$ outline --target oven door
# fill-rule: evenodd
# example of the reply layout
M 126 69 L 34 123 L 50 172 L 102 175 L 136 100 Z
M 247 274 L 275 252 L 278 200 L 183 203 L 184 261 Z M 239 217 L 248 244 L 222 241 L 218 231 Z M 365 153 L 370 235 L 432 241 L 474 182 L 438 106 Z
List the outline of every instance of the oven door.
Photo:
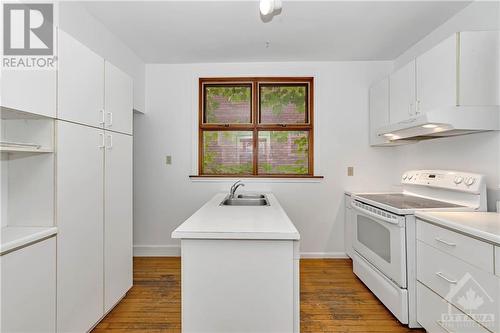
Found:
M 374 266 L 380 270 L 383 274 L 402 288 L 406 288 L 407 284 L 406 273 L 406 249 L 405 226 L 405 217 L 393 214 L 362 203 L 353 199 L 352 203 L 353 211 L 353 218 L 352 223 L 353 230 L 352 234 L 353 248 L 363 257 Z

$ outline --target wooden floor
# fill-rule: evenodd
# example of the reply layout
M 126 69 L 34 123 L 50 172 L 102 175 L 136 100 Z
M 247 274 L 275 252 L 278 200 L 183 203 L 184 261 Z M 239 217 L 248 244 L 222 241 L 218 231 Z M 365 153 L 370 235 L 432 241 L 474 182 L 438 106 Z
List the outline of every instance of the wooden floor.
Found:
M 400 324 L 378 300 L 353 274 L 351 261 L 342 259 L 308 259 L 301 261 L 300 271 L 301 293 L 301 332 L 407 332 L 420 333 L 420 330 L 411 330 Z M 180 258 L 134 258 L 134 285 L 127 295 L 102 321 L 94 330 L 93 333 L 112 332 L 148 333 L 159 332 L 168 333 L 181 331 L 180 274 Z

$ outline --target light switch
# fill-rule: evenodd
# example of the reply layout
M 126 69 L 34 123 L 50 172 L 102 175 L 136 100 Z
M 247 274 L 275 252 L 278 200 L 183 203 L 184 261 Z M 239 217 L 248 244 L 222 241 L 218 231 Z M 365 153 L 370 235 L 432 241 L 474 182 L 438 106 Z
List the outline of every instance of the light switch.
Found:
M 347 168 L 347 175 L 349 176 L 353 176 L 354 174 L 354 167 L 351 166 Z
M 167 155 L 165 161 L 167 165 L 171 165 L 172 163 L 172 157 L 171 155 Z

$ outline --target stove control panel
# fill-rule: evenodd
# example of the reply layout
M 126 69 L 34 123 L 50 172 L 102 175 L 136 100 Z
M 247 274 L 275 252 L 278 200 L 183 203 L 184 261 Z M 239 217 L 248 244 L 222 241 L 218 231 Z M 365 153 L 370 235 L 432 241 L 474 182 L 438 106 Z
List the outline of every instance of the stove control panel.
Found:
M 426 186 L 460 191 L 465 192 L 470 192 L 479 193 L 485 185 L 485 176 L 478 174 L 457 171 L 439 170 L 412 170 L 405 172 L 402 176 L 401 182 L 404 186 L 406 184 Z

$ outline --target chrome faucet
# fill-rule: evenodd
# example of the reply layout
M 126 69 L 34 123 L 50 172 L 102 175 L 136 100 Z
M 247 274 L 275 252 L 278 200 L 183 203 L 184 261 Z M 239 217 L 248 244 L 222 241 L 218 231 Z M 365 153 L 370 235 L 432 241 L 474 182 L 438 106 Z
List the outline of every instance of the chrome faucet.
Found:
M 238 188 L 238 187 L 243 186 L 244 188 L 245 184 L 243 184 L 241 180 L 239 180 L 233 184 L 230 189 L 230 193 L 229 196 L 230 198 L 234 198 L 235 193 Z

